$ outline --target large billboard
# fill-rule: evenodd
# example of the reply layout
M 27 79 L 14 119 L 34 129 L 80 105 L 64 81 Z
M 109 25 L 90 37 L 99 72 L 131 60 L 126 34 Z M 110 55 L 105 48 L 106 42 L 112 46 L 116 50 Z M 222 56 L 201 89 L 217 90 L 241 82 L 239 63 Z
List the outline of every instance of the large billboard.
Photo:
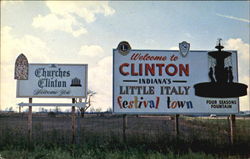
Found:
M 28 78 L 24 80 L 17 80 L 17 92 L 16 96 L 21 97 L 38 98 L 36 97 L 47 98 L 49 97 L 54 98 L 82 98 L 86 97 L 87 93 L 87 76 L 88 66 L 85 64 L 28 64 Z
M 114 113 L 131 114 L 209 114 L 213 113 L 222 114 L 227 114 L 238 113 L 239 109 L 239 98 L 210 98 L 197 96 L 195 93 L 194 85 L 198 83 L 211 81 L 216 76 L 216 72 L 212 72 L 215 67 L 215 60 L 208 55 L 208 51 L 190 51 L 183 54 L 178 50 L 130 50 L 126 52 L 120 50 L 119 48 L 113 50 L 113 109 Z M 237 82 L 238 80 L 237 67 L 237 51 L 228 51 L 232 53 L 231 56 L 225 59 L 225 67 L 230 75 L 230 79 L 225 79 Z

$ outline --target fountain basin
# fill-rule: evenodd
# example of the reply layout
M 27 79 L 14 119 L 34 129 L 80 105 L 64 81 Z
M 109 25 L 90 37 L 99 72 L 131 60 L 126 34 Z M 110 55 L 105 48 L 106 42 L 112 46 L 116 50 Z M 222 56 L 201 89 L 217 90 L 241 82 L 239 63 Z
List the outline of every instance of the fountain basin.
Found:
M 242 96 L 247 95 L 247 90 L 248 86 L 244 84 L 238 83 L 221 83 L 206 82 L 202 83 L 199 83 L 194 85 L 195 93 L 196 96 L 204 97 L 217 98 L 229 98 L 238 97 Z

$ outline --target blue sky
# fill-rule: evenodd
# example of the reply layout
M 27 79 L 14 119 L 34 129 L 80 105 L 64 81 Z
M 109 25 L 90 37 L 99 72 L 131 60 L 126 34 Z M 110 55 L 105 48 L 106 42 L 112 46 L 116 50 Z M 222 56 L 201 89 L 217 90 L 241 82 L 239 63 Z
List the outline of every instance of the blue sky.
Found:
M 22 51 L 25 54 L 31 63 L 89 63 L 89 88 L 98 92 L 94 100 L 94 107 L 100 107 L 104 110 L 111 106 L 112 88 L 112 49 L 117 47 L 119 42 L 125 40 L 129 42 L 134 49 L 177 49 L 178 43 L 182 41 L 188 41 L 191 45 L 191 49 L 198 50 L 213 50 L 218 38 L 222 38 L 226 49 L 238 50 L 239 56 L 239 77 L 241 81 L 249 85 L 249 18 L 249 2 L 245 1 L 236 2 L 228 1 L 187 2 L 161 1 L 156 2 L 148 1 L 125 1 L 97 2 L 75 1 L 69 2 L 61 1 L 57 2 L 53 1 L 44 2 L 40 1 L 35 1 L 31 2 L 23 1 L 19 2 L 15 1 L 1 1 L 1 103 L 2 109 L 13 106 L 24 99 L 15 99 L 15 81 L 13 79 L 13 71 L 15 59 Z M 249 96 L 241 98 L 241 109 L 249 109 Z M 106 80 L 105 84 L 102 80 Z

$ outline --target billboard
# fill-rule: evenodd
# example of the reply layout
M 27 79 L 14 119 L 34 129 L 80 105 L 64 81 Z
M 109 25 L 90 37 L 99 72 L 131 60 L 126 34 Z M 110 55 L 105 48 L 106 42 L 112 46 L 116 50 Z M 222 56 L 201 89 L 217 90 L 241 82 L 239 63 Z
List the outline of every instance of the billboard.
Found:
M 208 51 L 187 51 L 183 54 L 178 50 L 136 50 L 122 51 L 119 47 L 113 50 L 113 109 L 114 113 L 131 114 L 209 114 L 213 113 L 222 114 L 227 114 L 238 113 L 239 109 L 239 98 L 210 98 L 197 96 L 195 93 L 194 85 L 201 82 L 208 82 L 212 80 L 211 69 L 215 68 L 215 60 L 208 55 Z M 225 67 L 230 67 L 231 78 L 234 82 L 238 82 L 237 63 L 237 51 L 228 51 L 232 53 L 231 56 L 225 59 Z
M 17 80 L 17 89 L 16 96 L 18 97 L 39 98 L 50 98 L 48 97 L 55 98 L 82 98 L 86 97 L 87 93 L 87 74 L 88 68 L 87 64 L 28 64 L 28 78 L 24 80 Z

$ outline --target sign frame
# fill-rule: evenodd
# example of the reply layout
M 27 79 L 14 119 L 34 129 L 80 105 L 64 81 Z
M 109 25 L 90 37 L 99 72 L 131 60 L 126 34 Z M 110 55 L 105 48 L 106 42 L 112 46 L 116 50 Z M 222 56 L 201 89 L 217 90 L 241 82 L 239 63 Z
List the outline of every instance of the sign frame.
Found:
M 223 113 L 219 112 L 181 112 L 131 112 L 133 111 L 127 112 L 119 112 L 115 111 L 114 107 L 115 107 L 114 99 L 115 97 L 115 65 L 116 61 L 115 58 L 115 54 L 118 53 L 118 49 L 117 48 L 113 48 L 113 63 L 112 67 L 113 75 L 112 79 L 113 83 L 112 88 L 112 106 L 113 112 L 111 113 L 118 114 L 124 114 L 133 115 L 137 114 L 156 115 L 171 115 L 178 114 L 195 116 L 200 115 L 206 115 L 215 114 L 219 115 L 234 114 L 238 114 L 240 110 L 240 102 L 239 97 L 234 99 L 237 100 L 237 110 L 232 113 L 233 112 L 227 112 Z M 140 52 L 138 51 L 159 52 L 181 52 L 178 50 L 167 50 L 149 49 L 132 49 L 129 51 Z M 236 58 L 235 60 L 236 62 L 235 66 L 236 66 L 236 73 L 237 83 L 239 80 L 238 72 L 239 74 L 238 67 L 238 54 L 237 50 L 224 50 L 231 52 L 235 54 Z M 189 50 L 189 54 L 191 54 L 194 52 L 205 52 L 207 53 L 212 50 Z M 215 98 L 216 100 L 220 99 L 224 99 L 222 98 Z M 156 55 L 157 57 L 157 54 Z
M 70 64 L 54 63 L 29 63 L 29 66 L 34 65 L 49 65 L 66 66 L 82 66 L 86 67 L 85 76 L 86 77 L 83 77 L 85 82 L 83 83 L 84 85 L 84 89 L 83 87 L 85 95 L 86 96 L 22 96 L 18 94 L 19 92 L 20 86 L 20 82 L 22 81 L 18 80 L 17 79 L 16 88 L 16 98 L 85 98 L 87 97 L 88 85 L 88 64 Z

